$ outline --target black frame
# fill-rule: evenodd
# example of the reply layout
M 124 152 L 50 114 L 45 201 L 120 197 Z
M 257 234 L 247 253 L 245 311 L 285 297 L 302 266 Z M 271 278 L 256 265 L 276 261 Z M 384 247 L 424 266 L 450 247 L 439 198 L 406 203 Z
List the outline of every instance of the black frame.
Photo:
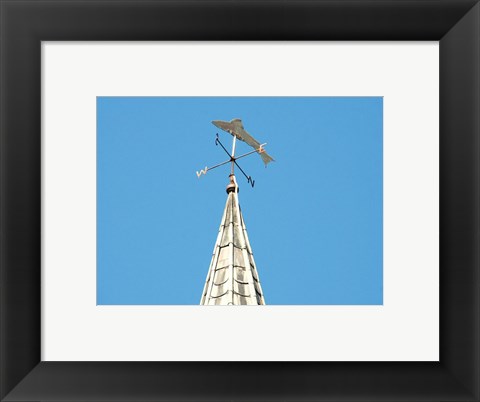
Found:
M 480 401 L 479 270 L 479 203 L 480 23 L 480 0 L 317 0 L 307 1 L 193 0 L 171 1 L 117 0 L 103 1 L 81 0 L 0 0 L 1 26 L 1 145 L 1 198 L 0 223 L 1 233 L 0 398 L 5 401 L 81 401 L 203 400 L 207 401 L 240 400 L 353 400 Z M 42 40 L 431 40 L 440 41 L 440 334 L 440 362 L 292 362 L 288 363 L 274 362 L 40 362 L 40 333 L 41 187 L 40 164 L 41 83 L 40 44 Z

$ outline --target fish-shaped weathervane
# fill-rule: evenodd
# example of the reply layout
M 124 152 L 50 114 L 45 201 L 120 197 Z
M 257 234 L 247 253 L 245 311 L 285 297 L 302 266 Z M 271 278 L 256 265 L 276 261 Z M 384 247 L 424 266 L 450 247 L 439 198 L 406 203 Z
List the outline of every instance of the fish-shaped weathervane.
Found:
M 242 121 L 238 118 L 234 118 L 230 122 L 218 120 L 211 121 L 215 126 L 229 133 L 233 136 L 246 143 L 255 149 L 259 149 L 260 148 L 262 152 L 259 153 L 265 165 L 275 160 L 271 156 L 266 153 L 261 146 L 260 142 L 259 142 L 254 138 L 245 130 Z
M 217 134 L 215 142 L 216 145 L 220 145 L 227 154 L 230 159 L 211 167 L 206 167 L 202 170 L 195 172 L 199 178 L 202 174 L 206 174 L 208 171 L 231 162 L 231 176 L 234 176 L 234 168 L 236 165 L 253 188 L 255 182 L 251 177 L 246 174 L 236 161 L 239 159 L 254 153 L 258 153 L 264 162 L 265 166 L 274 160 L 271 156 L 267 154 L 264 148 L 266 143 L 261 144 L 247 132 L 244 128 L 241 120 L 237 118 L 230 121 L 231 122 L 218 120 L 211 121 L 215 126 L 227 132 L 233 136 L 232 150 L 230 154 L 220 141 L 218 134 Z M 235 147 L 237 138 L 254 148 L 254 150 L 237 157 L 235 154 Z

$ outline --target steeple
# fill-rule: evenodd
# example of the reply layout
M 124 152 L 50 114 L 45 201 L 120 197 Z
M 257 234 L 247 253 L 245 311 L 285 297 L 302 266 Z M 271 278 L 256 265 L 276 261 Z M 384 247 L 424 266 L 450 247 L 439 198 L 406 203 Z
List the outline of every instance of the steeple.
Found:
M 245 177 L 250 185 L 254 187 L 255 181 L 245 173 L 238 163 L 238 160 L 254 153 L 258 153 L 265 165 L 275 160 L 266 153 L 263 147 L 267 143 L 261 144 L 247 132 L 246 132 L 240 119 L 234 119 L 229 122 L 217 120 L 212 123 L 233 136 L 232 151 L 228 152 L 221 142 L 217 133 L 215 144 L 220 145 L 230 158 L 228 160 L 195 173 L 199 178 L 209 171 L 229 163 L 231 164 L 230 182 L 227 187 L 227 200 L 221 222 L 200 304 L 205 305 L 264 305 L 265 301 L 260 284 L 256 266 L 239 203 L 238 196 L 239 188 L 235 178 L 234 171 L 235 165 Z M 237 138 L 255 149 L 240 156 L 235 156 L 235 148 Z
M 264 305 L 265 301 L 261 287 L 257 270 L 238 199 L 238 187 L 234 175 L 230 174 L 230 183 L 227 187 L 227 199 L 212 257 L 200 304 L 205 305 Z

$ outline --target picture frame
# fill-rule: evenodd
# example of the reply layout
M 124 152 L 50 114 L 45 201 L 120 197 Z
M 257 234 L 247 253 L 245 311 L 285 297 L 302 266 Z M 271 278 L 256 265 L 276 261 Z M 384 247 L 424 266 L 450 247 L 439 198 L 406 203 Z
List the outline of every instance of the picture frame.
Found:
M 225 400 L 439 400 L 480 401 L 479 364 L 479 204 L 480 6 L 478 1 L 446 0 L 441 2 L 400 0 L 371 2 L 365 0 L 313 1 L 199 2 L 55 0 L 19 1 L 1 0 L 1 187 L 0 214 L 1 230 L 0 397 L 2 401 L 115 400 L 131 401 L 152 400 L 220 401 Z M 41 122 L 41 40 L 60 41 L 265 40 L 433 40 L 440 44 L 440 362 L 63 362 L 41 361 Z

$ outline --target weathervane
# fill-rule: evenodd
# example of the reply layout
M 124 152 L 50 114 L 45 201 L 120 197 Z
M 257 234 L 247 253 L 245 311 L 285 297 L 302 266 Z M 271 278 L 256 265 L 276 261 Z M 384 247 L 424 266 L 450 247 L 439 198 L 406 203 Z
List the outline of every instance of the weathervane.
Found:
M 241 120 L 237 118 L 229 122 L 218 120 L 211 121 L 215 126 L 229 133 L 233 136 L 232 150 L 230 154 L 220 141 L 218 133 L 216 135 L 215 145 L 219 144 L 231 159 L 210 167 L 206 167 L 202 170 L 196 172 L 198 178 L 200 178 L 202 174 L 204 175 L 209 171 L 231 162 L 231 176 L 234 176 L 234 167 L 237 166 L 238 168 L 246 178 L 248 183 L 254 188 L 255 181 L 248 175 L 244 171 L 237 162 L 237 160 L 252 154 L 254 153 L 258 153 L 264 162 L 265 166 L 275 160 L 265 152 L 264 146 L 268 143 L 261 144 L 247 132 L 244 128 Z M 251 146 L 254 150 L 237 157 L 235 155 L 236 140 L 237 138 Z

